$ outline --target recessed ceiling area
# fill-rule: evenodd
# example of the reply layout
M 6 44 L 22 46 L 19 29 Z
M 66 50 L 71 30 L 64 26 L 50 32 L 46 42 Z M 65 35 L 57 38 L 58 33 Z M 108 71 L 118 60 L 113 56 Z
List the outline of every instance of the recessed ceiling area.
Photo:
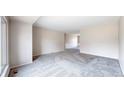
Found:
M 82 28 L 83 28 L 96 25 L 102 24 L 115 23 L 119 22 L 119 18 L 121 17 L 118 16 L 42 16 L 34 23 L 34 27 L 35 26 L 43 28 L 57 31 L 70 32 L 77 32 Z

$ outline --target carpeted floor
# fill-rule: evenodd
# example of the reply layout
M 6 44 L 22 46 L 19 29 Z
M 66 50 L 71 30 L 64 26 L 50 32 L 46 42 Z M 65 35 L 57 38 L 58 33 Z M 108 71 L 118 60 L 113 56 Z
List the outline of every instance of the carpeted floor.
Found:
M 117 77 L 122 76 L 122 73 L 119 64 L 118 60 L 102 57 L 95 56 L 86 54 L 80 54 L 78 49 L 68 49 L 62 52 L 54 53 L 40 56 L 40 57 L 35 60 L 34 59 L 34 63 L 27 65 L 12 69 L 11 68 L 10 75 L 10 76 L 17 77 L 50 77 L 48 76 L 55 77 Z M 12 72 L 14 72 L 15 71 L 14 75 Z

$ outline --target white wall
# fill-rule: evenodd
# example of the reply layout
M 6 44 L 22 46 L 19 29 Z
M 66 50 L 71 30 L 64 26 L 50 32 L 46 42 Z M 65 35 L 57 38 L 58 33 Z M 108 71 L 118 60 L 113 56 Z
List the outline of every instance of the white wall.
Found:
M 30 63 L 32 63 L 32 24 L 29 24 L 17 21 L 11 21 L 10 24 L 10 30 L 9 34 L 10 34 L 9 38 L 10 42 L 10 63 L 11 67 L 18 66 Z
M 68 33 L 66 33 L 65 38 L 65 48 L 74 48 L 78 46 L 78 37 L 77 39 L 78 34 Z
M 55 52 L 64 51 L 64 32 L 51 31 L 37 27 L 33 27 L 33 54 L 34 56 L 38 55 L 51 53 Z
M 123 73 L 124 75 L 124 17 L 121 17 L 120 21 L 120 25 L 119 38 L 119 59 L 120 65 Z
M 113 58 L 118 59 L 119 55 L 118 39 L 119 23 L 110 23 L 112 24 L 107 24 L 95 26 L 83 29 L 80 30 L 80 36 L 81 34 L 80 41 L 80 52 L 83 53 L 91 54 L 101 56 Z

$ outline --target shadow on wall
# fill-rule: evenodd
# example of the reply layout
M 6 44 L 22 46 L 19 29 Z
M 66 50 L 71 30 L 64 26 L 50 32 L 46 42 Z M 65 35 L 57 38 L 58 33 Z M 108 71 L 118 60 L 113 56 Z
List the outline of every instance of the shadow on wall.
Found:
M 33 27 L 33 56 L 37 56 L 39 55 L 53 53 L 57 52 L 64 51 L 64 32 L 56 31 L 52 31 L 50 30 L 37 27 Z

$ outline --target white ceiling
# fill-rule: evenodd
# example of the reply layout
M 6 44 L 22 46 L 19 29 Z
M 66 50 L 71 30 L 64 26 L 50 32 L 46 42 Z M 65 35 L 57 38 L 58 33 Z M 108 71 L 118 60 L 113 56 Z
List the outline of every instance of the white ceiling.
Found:
M 9 17 L 11 21 L 12 20 L 21 21 L 27 23 L 34 24 L 34 26 L 35 26 L 51 30 L 59 31 L 70 32 L 79 32 L 80 29 L 83 28 L 87 27 L 101 24 L 116 23 L 118 22 L 120 17 L 118 16 L 40 16 L 42 17 L 38 16 L 11 16 Z
M 84 28 L 90 26 L 101 24 L 106 24 L 111 22 L 112 23 L 118 22 L 120 17 L 118 16 L 43 16 L 39 18 L 34 24 L 34 26 L 42 27 L 43 28 L 53 30 L 59 31 L 70 32 L 76 32 L 80 30 L 82 28 Z
M 41 16 L 11 16 L 9 17 L 10 19 L 11 20 L 19 21 L 27 23 L 32 24 L 37 21 L 37 19 Z

